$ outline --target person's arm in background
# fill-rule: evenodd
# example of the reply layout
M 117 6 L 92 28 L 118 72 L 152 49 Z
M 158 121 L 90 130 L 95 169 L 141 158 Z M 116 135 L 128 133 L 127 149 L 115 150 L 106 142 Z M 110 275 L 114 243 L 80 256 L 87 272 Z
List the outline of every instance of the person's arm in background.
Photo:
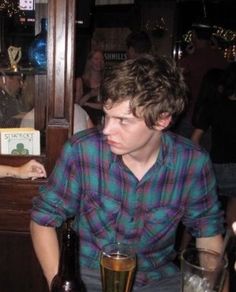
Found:
M 42 226 L 31 220 L 30 226 L 31 236 L 35 252 L 47 281 L 49 288 L 54 277 L 58 273 L 59 257 L 59 245 L 55 228 L 52 227 Z
M 85 101 L 84 106 L 92 107 L 91 108 L 99 110 L 102 110 L 103 106 L 100 102 L 95 102 L 97 103 L 93 102 L 86 102 Z
M 235 235 L 236 235 L 236 223 L 235 221 L 232 225 L 232 228 Z M 236 272 L 236 263 L 235 261 L 234 268 Z
M 78 104 L 74 104 L 74 121 L 73 130 L 73 134 L 80 131 L 90 128 L 94 127 L 94 125 L 91 120 L 89 116 L 85 110 L 80 106 Z
M 199 145 L 200 145 L 201 141 L 202 138 L 205 132 L 207 131 L 210 126 L 209 110 L 206 104 L 200 105 L 198 103 L 195 107 L 192 119 L 192 123 L 194 127 L 194 129 L 192 133 L 191 140 L 195 143 Z
M 201 144 L 201 140 L 204 134 L 206 133 L 210 126 L 210 110 L 206 103 L 202 105 L 196 105 L 194 111 L 192 121 L 192 123 L 194 127 L 194 129 L 192 133 L 191 140 L 195 143 L 199 145 Z
M 93 128 L 94 126 L 94 125 L 90 118 L 88 116 L 87 121 L 87 126 L 88 130 L 89 128 Z
M 197 128 L 195 128 L 192 134 L 191 139 L 193 142 L 199 145 L 201 141 L 201 139 L 204 133 L 204 130 Z
M 84 94 L 83 89 L 83 82 L 81 78 L 79 77 L 77 77 L 75 83 L 75 102 L 81 106 L 87 105 L 86 104 L 90 98 L 98 95 L 99 93 L 99 88 L 93 89 L 91 89 L 88 93 Z
M 33 159 L 28 162 L 20 166 L 14 167 L 16 166 L 0 165 L 0 177 L 12 177 L 24 179 L 30 178 L 33 180 L 37 178 L 38 178 L 46 177 L 46 172 L 44 166 L 40 163 Z
M 82 106 L 89 106 L 96 109 L 102 109 L 102 103 L 99 101 L 93 102 L 89 102 L 90 98 L 94 97 L 99 95 L 99 88 L 93 89 L 92 88 L 89 92 L 82 96 L 80 100 L 79 99 L 79 104 Z

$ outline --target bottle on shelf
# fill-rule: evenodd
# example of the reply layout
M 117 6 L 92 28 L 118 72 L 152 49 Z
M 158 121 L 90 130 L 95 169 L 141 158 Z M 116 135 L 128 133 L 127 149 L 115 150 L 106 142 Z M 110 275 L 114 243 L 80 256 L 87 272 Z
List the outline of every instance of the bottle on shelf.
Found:
M 47 19 L 42 17 L 41 22 L 41 31 L 36 35 L 34 40 L 30 46 L 28 52 L 29 56 L 29 60 L 33 67 L 39 70 L 46 70 L 47 64 Z
M 51 288 L 51 292 L 86 292 L 85 286 L 80 276 L 78 261 L 78 238 L 71 226 L 71 220 L 66 221 L 66 227 L 63 232 L 62 245 L 59 263 L 59 267 L 58 274 L 54 278 L 52 282 Z

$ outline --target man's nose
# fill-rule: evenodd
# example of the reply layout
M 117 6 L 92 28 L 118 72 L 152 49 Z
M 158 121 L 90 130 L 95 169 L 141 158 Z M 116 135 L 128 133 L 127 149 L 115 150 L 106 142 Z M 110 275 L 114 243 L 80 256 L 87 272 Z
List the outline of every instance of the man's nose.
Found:
M 105 135 L 109 135 L 111 133 L 113 126 L 112 121 L 108 118 L 107 117 L 104 119 L 103 134 Z

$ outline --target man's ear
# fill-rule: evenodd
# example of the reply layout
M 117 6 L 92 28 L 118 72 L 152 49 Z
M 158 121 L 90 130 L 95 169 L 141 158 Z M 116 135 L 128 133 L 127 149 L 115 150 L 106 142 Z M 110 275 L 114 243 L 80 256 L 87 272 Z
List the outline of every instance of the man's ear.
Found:
M 161 131 L 167 128 L 170 124 L 172 120 L 172 116 L 169 113 L 165 112 L 166 113 L 162 113 L 157 121 L 155 126 L 153 127 L 157 130 Z

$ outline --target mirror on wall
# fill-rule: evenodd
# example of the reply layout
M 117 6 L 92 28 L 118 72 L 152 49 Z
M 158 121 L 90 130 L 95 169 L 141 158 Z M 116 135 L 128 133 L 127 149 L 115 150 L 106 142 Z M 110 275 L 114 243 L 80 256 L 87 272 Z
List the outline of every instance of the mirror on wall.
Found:
M 0 4 L 0 100 L 0 128 L 17 128 L 18 133 L 23 128 L 32 128 L 40 131 L 40 143 L 42 147 L 45 143 L 46 103 L 46 82 L 47 60 L 47 1 L 43 0 L 27 0 L 29 1 L 15 0 L 10 1 L 6 0 Z M 41 155 L 41 150 L 31 154 Z

